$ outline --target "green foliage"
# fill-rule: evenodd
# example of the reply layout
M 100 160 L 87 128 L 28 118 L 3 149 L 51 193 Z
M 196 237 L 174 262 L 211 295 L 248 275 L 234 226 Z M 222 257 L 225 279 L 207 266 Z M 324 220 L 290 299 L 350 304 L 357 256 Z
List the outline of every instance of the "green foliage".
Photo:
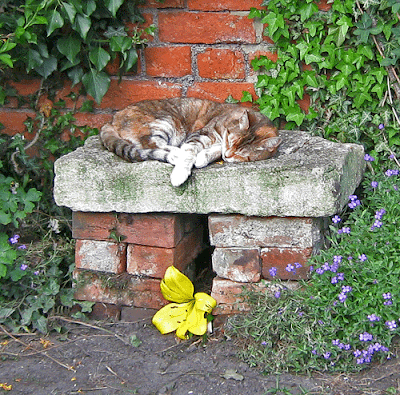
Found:
M 262 112 L 273 120 L 287 122 L 285 127 L 289 129 L 296 127 L 342 142 L 360 142 L 371 150 L 384 142 L 396 151 L 400 148 L 399 117 L 400 85 L 395 86 L 400 54 L 400 26 L 397 14 L 399 6 L 397 0 L 379 1 L 334 0 L 330 12 L 320 12 L 312 0 L 272 0 L 263 2 L 267 10 L 252 10 L 250 16 L 261 18 L 261 22 L 269 24 L 264 33 L 273 39 L 278 57 L 276 64 L 264 56 L 254 59 L 252 63 L 253 68 L 260 72 L 255 88 L 260 97 L 257 101 Z M 306 93 L 310 95 L 311 103 L 309 111 L 303 111 L 297 103 Z M 386 126 L 384 133 L 377 126 L 381 124 Z M 389 71 L 385 66 L 394 66 Z
M 381 156 L 370 163 L 373 170 L 366 175 L 363 184 L 364 197 L 350 196 L 348 211 L 341 217 L 333 216 L 330 237 L 331 247 L 309 261 L 313 268 L 310 281 L 304 283 L 301 290 L 295 291 L 285 290 L 283 281 L 272 285 L 271 292 L 266 295 L 252 293 L 247 296 L 253 311 L 248 315 L 239 315 L 230 321 L 230 332 L 242 339 L 246 345 L 241 353 L 242 357 L 252 365 L 259 365 L 267 372 L 290 370 L 301 372 L 312 370 L 333 371 L 356 371 L 367 367 L 373 360 L 384 360 L 392 355 L 393 340 L 400 332 L 400 296 L 398 288 L 400 273 L 400 225 L 400 167 L 393 162 L 383 161 Z M 276 293 L 278 286 L 283 288 L 280 293 Z M 367 155 L 365 160 L 372 161 L 371 157 Z
M 135 29 L 130 34 L 125 24 L 144 22 L 136 7 L 141 0 L 126 1 L 122 0 L 89 0 L 84 2 L 77 0 L 66 1 L 54 0 L 21 0 L 17 1 L 3 0 L 0 18 L 0 37 L 3 41 L 0 51 L 0 69 L 24 67 L 26 73 L 34 73 L 45 79 L 52 77 L 59 78 L 61 73 L 66 73 L 74 85 L 81 82 L 88 94 L 92 95 L 97 102 L 101 102 L 110 85 L 110 77 L 104 70 L 108 62 L 118 59 L 120 73 L 133 70 L 138 59 L 137 47 L 146 41 L 142 36 L 142 32 Z M 4 104 L 5 96 L 4 90 L 0 88 L 0 103 Z M 153 34 L 154 26 L 143 30 L 148 34 Z M 4 76 L 10 78 L 9 73 Z
M 53 166 L 54 159 L 71 151 L 82 144 L 86 137 L 97 132 L 87 127 L 79 127 L 74 124 L 75 120 L 73 113 L 65 111 L 63 101 L 53 104 L 49 102 L 41 106 L 35 118 L 30 118 L 25 122 L 26 132 L 32 136 L 28 142 L 20 133 L 12 137 L 4 135 L 0 137 L 1 146 L 0 155 L 0 322 L 14 331 L 35 329 L 45 333 L 50 328 L 48 318 L 54 312 L 66 310 L 79 303 L 73 300 L 72 281 L 72 272 L 74 265 L 74 244 L 69 241 L 70 235 L 70 211 L 55 205 L 52 194 L 52 187 L 54 175 Z M 84 102 L 81 110 L 89 110 L 92 106 L 92 102 Z M 91 305 L 80 302 L 83 311 L 88 311 Z M 36 156 L 31 156 L 26 153 L 30 149 L 36 149 Z

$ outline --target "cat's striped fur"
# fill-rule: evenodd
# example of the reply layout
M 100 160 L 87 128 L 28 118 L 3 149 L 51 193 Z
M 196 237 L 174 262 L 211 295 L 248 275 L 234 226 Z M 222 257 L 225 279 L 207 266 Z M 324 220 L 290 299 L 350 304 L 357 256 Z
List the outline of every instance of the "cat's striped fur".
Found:
M 245 108 L 235 104 L 218 103 L 211 101 L 192 98 L 173 98 L 169 99 L 138 102 L 116 113 L 113 118 L 112 122 L 103 126 L 100 133 L 100 137 L 105 147 L 119 156 L 130 161 L 158 160 L 172 164 L 174 168 L 171 174 L 171 181 L 174 186 L 178 186 L 185 182 L 191 173 L 192 166 L 201 168 L 216 160 L 221 159 L 228 162 L 239 162 L 263 160 L 273 156 L 282 140 L 278 136 L 278 132 L 269 119 L 256 110 L 249 108 Z

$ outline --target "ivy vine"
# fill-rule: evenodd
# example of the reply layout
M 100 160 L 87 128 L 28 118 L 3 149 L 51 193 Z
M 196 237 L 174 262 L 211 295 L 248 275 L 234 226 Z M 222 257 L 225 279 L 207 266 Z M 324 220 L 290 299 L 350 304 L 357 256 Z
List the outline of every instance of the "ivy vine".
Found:
M 400 150 L 399 126 L 400 100 L 399 59 L 400 55 L 400 3 L 396 0 L 332 0 L 330 11 L 321 11 L 312 0 L 266 0 L 261 4 L 268 7 L 263 10 L 251 9 L 250 18 L 261 17 L 261 22 L 267 25 L 264 34 L 273 40 L 278 57 L 276 63 L 263 55 L 253 60 L 252 67 L 260 72 L 256 86 L 259 97 L 257 103 L 263 113 L 273 120 L 286 123 L 286 128 L 301 128 L 324 137 L 346 142 L 361 142 L 370 150 Z M 298 101 L 304 98 L 306 93 L 310 96 L 310 108 L 303 111 Z
M 58 78 L 66 73 L 74 85 L 82 83 L 87 93 L 94 97 L 97 102 L 101 102 L 110 85 L 110 77 L 105 70 L 110 61 L 117 61 L 121 73 L 134 69 L 138 59 L 137 46 L 147 41 L 142 37 L 143 30 L 128 31 L 127 23 L 137 24 L 144 21 L 137 7 L 143 0 L 89 0 L 85 1 L 75 0 L 64 1 L 58 0 L 1 0 L 0 5 L 0 61 L 0 67 L 2 82 L 10 78 L 12 71 L 20 70 L 38 75 L 45 80 L 51 77 Z M 8 91 L 4 88 L 0 88 L 0 104 L 4 104 Z M 154 31 L 154 27 L 148 27 L 143 32 L 151 35 Z

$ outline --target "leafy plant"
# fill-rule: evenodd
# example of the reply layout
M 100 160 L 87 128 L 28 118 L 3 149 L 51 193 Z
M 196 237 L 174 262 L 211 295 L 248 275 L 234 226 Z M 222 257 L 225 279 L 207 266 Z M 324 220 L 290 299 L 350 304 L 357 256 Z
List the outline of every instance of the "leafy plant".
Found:
M 21 0 L 17 1 L 3 0 L 0 18 L 0 38 L 4 39 L 0 51 L 0 67 L 13 68 L 24 67 L 27 73 L 34 72 L 45 80 L 53 76 L 59 77 L 65 72 L 73 84 L 82 83 L 87 92 L 99 103 L 110 86 L 110 78 L 104 68 L 112 61 L 118 61 L 120 73 L 133 70 L 138 59 L 137 47 L 146 41 L 142 33 L 152 34 L 154 28 L 150 27 L 140 31 L 136 28 L 128 32 L 127 23 L 144 22 L 137 7 L 140 0 L 127 1 L 121 0 L 89 0 L 84 2 L 77 0 L 66 1 L 56 0 Z M 0 93 L 0 103 L 4 103 L 6 90 L 2 89 Z
M 252 61 L 253 68 L 261 73 L 255 86 L 260 98 L 256 101 L 262 112 L 270 118 L 284 122 L 287 129 L 299 128 L 342 142 L 360 142 L 370 150 L 382 151 L 388 146 L 397 152 L 400 146 L 399 124 L 400 80 L 398 76 L 398 61 L 400 54 L 400 29 L 398 15 L 399 5 L 396 0 L 381 1 L 359 0 L 333 1 L 329 12 L 321 12 L 312 0 L 268 0 L 263 2 L 267 10 L 252 9 L 250 17 L 260 17 L 262 22 L 268 24 L 265 33 L 274 41 L 278 59 L 274 62 L 263 55 Z M 300 107 L 299 100 L 304 99 L 306 94 L 310 96 L 310 108 L 306 109 Z M 378 125 L 385 125 L 384 132 Z
M 349 197 L 348 211 L 333 217 L 330 236 L 331 248 L 320 253 L 311 260 L 312 270 L 310 281 L 303 284 L 301 291 L 284 290 L 284 283 L 273 284 L 272 287 L 283 287 L 283 291 L 246 295 L 253 309 L 249 315 L 239 315 L 230 321 L 230 332 L 243 340 L 246 345 L 241 353 L 242 357 L 252 365 L 262 366 L 266 372 L 288 370 L 302 371 L 313 370 L 336 371 L 350 371 L 363 369 L 374 360 L 390 358 L 392 354 L 393 340 L 400 332 L 400 302 L 398 288 L 400 273 L 400 236 L 399 229 L 400 207 L 400 172 L 397 160 L 393 155 L 392 163 L 366 154 L 365 158 L 371 166 L 372 171 L 367 174 L 363 182 L 363 198 L 353 195 Z

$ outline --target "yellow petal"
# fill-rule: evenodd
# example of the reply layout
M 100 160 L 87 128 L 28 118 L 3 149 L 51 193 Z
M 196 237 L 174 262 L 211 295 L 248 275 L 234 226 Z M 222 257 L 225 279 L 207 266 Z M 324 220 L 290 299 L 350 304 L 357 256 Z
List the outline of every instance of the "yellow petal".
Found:
M 187 330 L 195 335 L 199 335 L 200 336 L 207 332 L 207 320 L 205 317 L 205 312 L 196 308 L 196 303 L 194 307 L 192 310 L 189 314 L 187 318 Z
M 209 295 L 205 293 L 201 292 L 197 292 L 194 296 L 196 302 L 194 307 L 205 312 L 210 313 L 211 313 L 214 308 L 215 308 L 217 304 L 216 300 Z
M 166 334 L 178 329 L 179 326 L 186 323 L 187 317 L 189 312 L 193 309 L 194 301 L 179 304 L 175 303 L 171 303 L 165 306 L 158 311 L 153 317 L 152 322 L 161 333 L 162 334 Z
M 165 299 L 173 302 L 180 303 L 188 302 L 193 299 L 194 286 L 188 277 L 183 274 L 177 269 L 173 266 L 169 266 L 166 271 L 164 277 L 161 281 L 160 285 L 161 291 Z

